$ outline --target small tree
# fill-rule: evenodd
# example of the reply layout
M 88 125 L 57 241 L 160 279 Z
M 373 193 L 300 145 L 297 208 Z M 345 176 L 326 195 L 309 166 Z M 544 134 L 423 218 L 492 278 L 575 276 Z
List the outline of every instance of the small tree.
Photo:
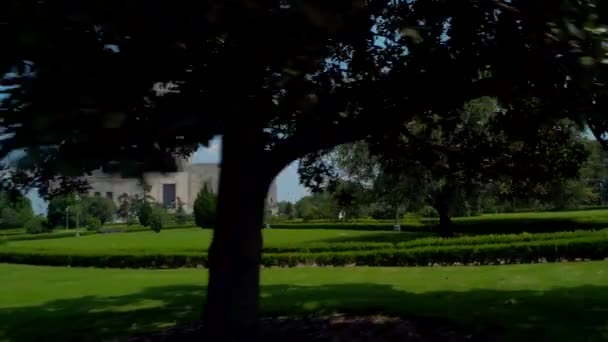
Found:
M 116 213 L 119 218 L 127 222 L 128 224 L 131 220 L 130 219 L 132 213 L 131 212 L 131 199 L 128 194 L 124 193 L 118 197 L 119 202 L 119 206 Z
M 146 202 L 145 200 L 140 203 L 138 213 L 137 215 L 139 220 L 140 224 L 145 227 L 149 227 L 151 225 L 152 221 L 152 208 L 151 204 L 147 201 Z
M 49 201 L 47 212 L 47 217 L 48 223 L 50 227 L 65 226 L 66 224 L 66 209 L 69 211 L 68 207 L 72 208 L 78 204 L 76 196 L 72 194 L 66 194 L 68 195 L 63 195 L 52 197 Z M 68 213 L 68 223 L 70 227 L 76 227 L 75 216 Z
M 101 228 L 102 224 L 99 218 L 90 216 L 86 218 L 84 222 L 87 229 L 87 230 L 92 231 L 97 231 Z
M 177 197 L 177 205 L 175 213 L 175 220 L 176 224 L 182 225 L 186 223 L 188 221 L 189 215 L 185 212 L 183 204 L 183 202 L 180 197 Z
M 202 228 L 215 228 L 216 208 L 217 199 L 215 194 L 209 190 L 206 183 L 198 194 L 193 206 L 195 224 Z
M 151 208 L 149 220 L 149 226 L 151 230 L 157 233 L 159 233 L 164 225 L 165 219 L 167 213 L 165 208 L 159 205 L 155 205 L 153 206 L 149 205 Z
M 39 216 L 34 216 L 27 221 L 24 226 L 27 233 L 31 234 L 35 234 L 48 232 L 48 226 L 44 218 Z
M 116 207 L 113 201 L 110 199 L 97 196 L 83 198 L 81 202 L 82 212 L 83 216 L 96 218 L 100 221 L 101 225 L 112 220 L 116 211 Z

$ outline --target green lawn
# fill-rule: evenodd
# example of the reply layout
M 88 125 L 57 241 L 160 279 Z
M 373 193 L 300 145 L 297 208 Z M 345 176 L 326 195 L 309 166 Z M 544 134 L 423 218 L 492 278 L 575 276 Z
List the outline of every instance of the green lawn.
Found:
M 63 238 L 16 241 L 8 241 L 4 245 L 0 245 L 0 249 L 8 247 L 25 250 L 46 250 L 66 252 L 113 252 L 117 253 L 142 251 L 171 252 L 177 251 L 186 252 L 206 251 L 211 241 L 212 231 L 200 229 L 176 229 L 155 233 L 151 231 L 145 232 L 105 234 L 99 234 L 83 236 L 77 238 L 72 236 Z M 312 242 L 328 241 L 334 241 L 339 239 L 364 240 L 370 239 L 374 240 L 399 241 L 411 239 L 421 235 L 413 233 L 400 233 L 390 232 L 311 229 L 306 230 L 284 229 L 263 230 L 264 238 L 264 246 L 269 247 L 279 247 Z
M 504 266 L 409 268 L 316 268 L 264 269 L 262 273 L 262 305 L 264 313 L 284 313 L 377 312 L 447 318 L 474 330 L 478 329 L 495 334 L 500 341 L 608 341 L 608 261 Z M 206 271 L 193 269 L 149 270 L 94 269 L 28 266 L 0 264 L 0 340 L 93 340 L 169 326 L 176 323 L 197 318 L 205 289 Z

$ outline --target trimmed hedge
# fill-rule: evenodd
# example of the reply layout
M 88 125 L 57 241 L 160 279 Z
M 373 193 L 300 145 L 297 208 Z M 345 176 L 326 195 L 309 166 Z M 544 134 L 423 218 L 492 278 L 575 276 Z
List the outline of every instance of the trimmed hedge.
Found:
M 335 222 L 325 223 L 318 222 L 320 223 L 289 223 L 271 224 L 271 228 L 278 229 L 329 229 L 356 230 L 379 231 L 394 231 L 394 225 L 389 223 L 359 223 L 353 222 L 339 223 Z M 408 224 L 407 229 L 402 227 L 403 230 L 412 231 L 428 231 L 429 227 L 424 225 L 416 226 L 409 226 Z
M 608 230 L 600 231 L 581 231 L 531 234 L 525 233 L 520 234 L 464 236 L 453 238 L 430 237 L 424 238 L 418 238 L 410 241 L 394 242 L 344 241 L 308 243 L 298 245 L 270 247 L 264 247 L 264 253 L 279 253 L 302 252 L 312 253 L 323 252 L 358 251 L 388 249 L 408 249 L 429 246 L 449 246 L 472 245 L 483 245 L 543 241 L 582 238 L 597 238 L 608 239 Z
M 262 256 L 261 265 L 268 266 L 292 267 L 300 265 L 337 266 L 355 265 L 360 266 L 416 266 L 470 264 L 478 265 L 524 263 L 583 259 L 600 260 L 608 257 L 608 238 L 584 238 L 514 243 L 507 244 L 503 243 L 480 245 L 444 246 L 429 246 L 406 249 L 385 249 L 374 251 L 324 252 L 316 253 L 267 253 Z M 0 250 L 0 262 L 58 266 L 108 267 L 121 268 L 170 268 L 207 266 L 207 255 L 203 253 L 182 253 L 168 254 L 156 253 L 116 254 L 101 255 L 93 254 L 67 254 L 59 252 L 34 251 Z
M 50 239 L 70 237 L 75 237 L 75 230 L 68 231 L 53 232 L 38 234 L 27 234 L 23 233 L 19 234 L 0 236 L 0 241 L 20 241 L 29 240 Z M 87 231 L 83 226 L 79 230 L 79 235 L 83 236 L 95 234 L 121 233 L 144 232 L 150 231 L 150 229 L 138 225 L 128 226 L 112 225 L 110 226 L 104 226 L 96 231 Z M 198 228 L 191 225 L 174 225 L 163 227 L 163 230 L 194 228 Z

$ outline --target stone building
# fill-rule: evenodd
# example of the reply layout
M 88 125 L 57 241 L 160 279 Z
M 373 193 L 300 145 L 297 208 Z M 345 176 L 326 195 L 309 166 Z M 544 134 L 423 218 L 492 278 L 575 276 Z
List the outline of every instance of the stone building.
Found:
M 168 208 L 174 208 L 178 197 L 182 201 L 185 211 L 192 212 L 193 204 L 200 189 L 206 184 L 213 192 L 217 193 L 219 181 L 219 165 L 210 163 L 193 164 L 189 161 L 180 164 L 178 172 L 162 173 L 147 173 L 143 174 L 143 180 L 149 188 L 148 194 L 157 202 Z M 91 187 L 90 195 L 104 196 L 113 199 L 118 205 L 118 199 L 123 193 L 132 196 L 144 194 L 144 188 L 140 179 L 132 178 L 123 178 L 119 176 L 111 175 L 97 171 L 85 177 Z M 267 200 L 267 206 L 274 215 L 278 210 L 277 199 L 277 187 L 274 180 L 269 189 Z

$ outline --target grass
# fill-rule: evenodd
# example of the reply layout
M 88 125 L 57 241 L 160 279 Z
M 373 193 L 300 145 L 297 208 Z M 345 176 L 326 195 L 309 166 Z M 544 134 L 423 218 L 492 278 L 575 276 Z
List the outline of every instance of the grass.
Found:
M 9 241 L 0 246 L 0 250 L 4 248 L 10 248 L 16 250 L 59 251 L 65 252 L 104 253 L 131 253 L 141 251 L 152 252 L 198 252 L 207 250 L 211 241 L 212 231 L 200 229 L 177 229 L 155 233 L 150 231 L 133 233 L 99 234 L 83 236 L 77 238 L 73 236 L 61 238 L 17 241 Z M 372 240 L 378 240 L 378 232 L 364 231 L 334 230 L 319 229 L 314 230 L 271 229 L 263 231 L 264 245 L 268 247 L 277 247 L 316 242 L 328 240 L 332 242 L 339 239 L 363 240 L 367 237 Z M 385 240 L 394 241 L 405 241 L 420 236 L 420 234 L 409 233 L 381 232 L 382 236 Z
M 608 341 L 608 262 L 590 262 L 500 266 L 409 268 L 374 268 L 370 267 L 334 268 L 263 269 L 262 274 L 262 311 L 267 314 L 331 313 L 336 312 L 382 313 L 449 319 L 474 330 L 490 332 L 498 341 Z M 47 339 L 50 335 L 55 340 L 99 340 L 136 332 L 152 330 L 197 318 L 205 291 L 206 271 L 191 269 L 159 270 L 134 270 L 43 267 L 0 264 L 0 281 L 4 289 L 0 293 L 0 340 L 22 341 Z
M 446 239 L 433 236 L 429 233 L 360 231 L 317 229 L 298 230 L 294 229 L 272 229 L 263 231 L 265 253 L 308 252 L 396 249 L 404 249 L 429 246 L 483 245 L 487 244 L 510 243 L 584 238 L 588 239 L 608 239 L 608 229 L 593 231 L 558 232 L 552 233 L 464 236 Z M 0 246 L 0 252 L 50 252 L 68 254 L 105 254 L 109 255 L 147 253 L 201 253 L 207 251 L 213 233 L 209 230 L 193 229 L 175 229 L 161 232 L 160 234 L 149 231 L 132 233 L 98 234 L 76 237 L 72 235 L 62 238 L 8 241 Z

